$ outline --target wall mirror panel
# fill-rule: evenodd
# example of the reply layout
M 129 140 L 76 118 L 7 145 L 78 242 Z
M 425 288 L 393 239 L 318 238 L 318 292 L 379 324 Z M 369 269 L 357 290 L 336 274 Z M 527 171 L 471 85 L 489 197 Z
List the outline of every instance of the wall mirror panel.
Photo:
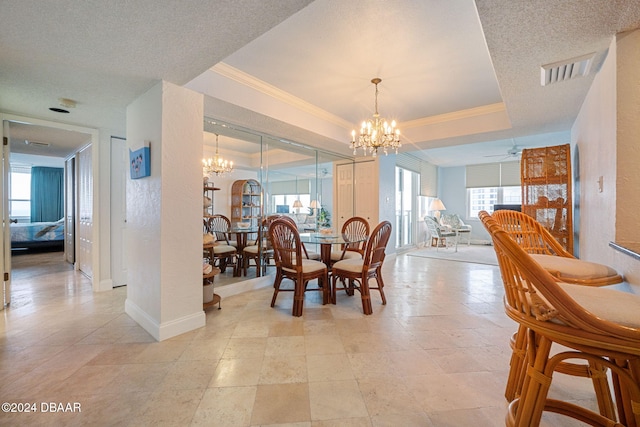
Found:
M 214 158 L 216 154 L 216 134 L 218 155 L 225 160 L 233 162 L 233 171 L 229 173 L 208 175 L 208 187 L 217 189 L 211 192 L 211 206 L 204 210 L 205 214 L 222 214 L 229 218 L 234 226 L 236 222 L 248 222 L 258 224 L 260 218 L 276 213 L 290 216 L 295 220 L 300 232 L 310 232 L 326 227 L 333 227 L 334 185 L 333 181 L 335 164 L 354 161 L 348 158 L 307 146 L 302 142 L 286 140 L 229 124 L 210 118 L 204 118 L 204 135 L 203 158 Z M 228 269 L 214 280 L 216 287 L 256 278 L 256 268 L 249 268 L 247 274 L 233 275 L 233 269 Z M 254 242 L 258 234 L 248 234 L 247 244 Z M 266 274 L 273 274 L 273 269 L 267 268 Z M 259 190 L 259 196 L 249 196 L 250 192 L 254 194 Z M 248 181 L 253 187 L 245 187 Z M 241 187 L 243 196 L 238 195 Z M 242 180 L 242 188 L 238 182 Z

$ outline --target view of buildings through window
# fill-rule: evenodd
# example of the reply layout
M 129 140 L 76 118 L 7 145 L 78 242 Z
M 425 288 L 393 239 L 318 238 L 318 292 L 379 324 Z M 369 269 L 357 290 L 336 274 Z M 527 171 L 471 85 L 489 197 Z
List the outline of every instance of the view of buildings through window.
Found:
M 474 219 L 478 217 L 479 212 L 483 210 L 492 213 L 494 204 L 521 204 L 521 186 L 507 186 L 503 187 L 467 188 L 468 206 L 467 219 Z

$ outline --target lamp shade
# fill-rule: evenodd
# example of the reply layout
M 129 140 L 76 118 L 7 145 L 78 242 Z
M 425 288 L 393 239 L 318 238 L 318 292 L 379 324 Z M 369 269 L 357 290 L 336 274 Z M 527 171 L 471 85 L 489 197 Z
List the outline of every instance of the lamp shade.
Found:
M 437 198 L 433 200 L 430 205 L 429 210 L 433 211 L 437 211 L 446 210 L 446 208 L 443 203 L 439 198 Z
M 296 200 L 295 202 L 294 200 L 293 207 L 295 208 L 299 208 L 303 207 L 303 206 L 300 200 Z
M 321 207 L 320 203 L 316 200 L 312 200 L 310 204 L 310 208 L 315 209 L 317 209 Z

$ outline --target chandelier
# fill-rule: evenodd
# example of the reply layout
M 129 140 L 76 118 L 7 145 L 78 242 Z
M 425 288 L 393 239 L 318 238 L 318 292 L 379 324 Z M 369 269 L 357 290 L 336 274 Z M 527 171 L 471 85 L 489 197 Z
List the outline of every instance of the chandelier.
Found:
M 203 172 L 205 176 L 207 176 L 215 173 L 218 176 L 222 175 L 226 173 L 232 172 L 233 168 L 233 162 L 225 160 L 219 156 L 218 139 L 218 134 L 216 134 L 216 149 L 214 158 L 203 159 Z
M 369 152 L 375 157 L 380 147 L 385 154 L 388 154 L 388 149 L 394 149 L 396 154 L 399 147 L 401 147 L 400 138 L 400 130 L 396 128 L 396 123 L 394 119 L 390 124 L 385 119 L 380 117 L 378 111 L 378 85 L 382 80 L 379 78 L 375 78 L 370 81 L 375 85 L 375 112 L 372 119 L 363 122 L 359 134 L 356 139 L 356 130 L 351 131 L 352 139 L 350 145 L 355 156 L 358 148 L 362 148 L 365 156 Z

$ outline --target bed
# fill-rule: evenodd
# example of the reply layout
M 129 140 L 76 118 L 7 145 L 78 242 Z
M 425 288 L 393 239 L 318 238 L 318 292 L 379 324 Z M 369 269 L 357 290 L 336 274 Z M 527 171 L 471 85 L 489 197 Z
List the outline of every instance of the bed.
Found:
M 11 245 L 12 249 L 37 249 L 60 250 L 64 249 L 64 219 L 53 222 L 19 223 L 11 223 L 10 227 L 11 231 Z

